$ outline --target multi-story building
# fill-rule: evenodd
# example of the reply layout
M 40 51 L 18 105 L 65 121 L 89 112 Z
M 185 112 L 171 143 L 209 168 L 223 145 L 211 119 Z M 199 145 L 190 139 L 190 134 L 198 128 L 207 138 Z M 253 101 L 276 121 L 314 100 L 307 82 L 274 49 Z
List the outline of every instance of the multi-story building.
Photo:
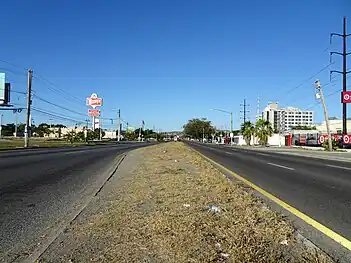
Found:
M 297 108 L 292 107 L 280 108 L 278 107 L 278 103 L 270 103 L 264 110 L 262 114 L 262 119 L 267 120 L 270 122 L 274 130 L 283 132 L 288 130 L 295 126 L 309 126 L 313 125 L 313 121 L 314 115 L 313 111 L 301 110 Z

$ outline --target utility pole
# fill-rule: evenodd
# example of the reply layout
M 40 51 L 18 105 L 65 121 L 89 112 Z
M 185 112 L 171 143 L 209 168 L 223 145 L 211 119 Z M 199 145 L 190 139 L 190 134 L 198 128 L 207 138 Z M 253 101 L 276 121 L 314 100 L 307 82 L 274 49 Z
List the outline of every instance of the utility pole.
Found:
M 346 40 L 351 34 L 346 34 L 346 17 L 344 17 L 343 22 L 343 34 L 333 33 L 330 34 L 330 44 L 332 41 L 332 37 L 334 36 L 338 36 L 343 38 L 343 51 L 342 53 L 338 52 L 330 52 L 330 60 L 332 59 L 332 55 L 334 54 L 341 55 L 343 58 L 343 71 L 338 71 L 334 70 L 330 71 L 330 78 L 333 72 L 334 73 L 338 73 L 343 75 L 343 92 L 347 92 L 347 74 L 351 73 L 351 71 L 347 71 L 347 56 L 351 54 L 351 52 L 347 53 L 346 46 Z M 342 116 L 343 122 L 343 134 L 347 134 L 347 107 L 346 103 L 343 103 L 343 108 L 342 112 L 343 112 Z
M 244 108 L 243 109 L 242 111 L 239 111 L 243 113 L 243 121 L 245 124 L 247 117 L 247 113 L 249 113 L 249 111 L 247 109 L 248 105 L 249 106 L 251 105 L 246 104 L 246 99 L 244 99 L 243 104 L 240 104 L 240 106 Z
M 203 126 L 203 141 L 202 141 L 204 144 L 205 136 L 205 128 Z
M 100 116 L 99 123 L 99 140 L 102 141 L 102 119 Z
M 118 140 L 117 138 L 118 142 L 120 141 L 121 131 L 121 126 L 120 113 L 120 109 L 118 109 Z
M 30 123 L 31 111 L 31 107 L 32 99 L 31 101 L 32 87 L 32 76 L 33 72 L 30 68 L 28 71 L 28 78 L 27 97 L 27 113 L 26 117 L 25 134 L 25 142 L 24 146 L 26 149 L 29 145 L 29 131 Z
M 3 114 L 0 113 L 0 140 L 2 137 L 2 120 Z
M 232 134 L 233 130 L 233 114 L 234 113 L 230 112 L 230 131 Z
M 321 87 L 319 79 L 315 81 L 316 88 L 320 97 L 322 104 L 324 112 L 324 114 L 326 125 L 327 130 L 328 140 L 329 151 L 333 151 L 332 142 L 332 140 L 330 132 L 329 119 L 327 109 L 324 98 L 323 91 Z
M 260 98 L 258 95 L 257 102 L 257 106 L 256 119 L 256 123 L 260 118 Z

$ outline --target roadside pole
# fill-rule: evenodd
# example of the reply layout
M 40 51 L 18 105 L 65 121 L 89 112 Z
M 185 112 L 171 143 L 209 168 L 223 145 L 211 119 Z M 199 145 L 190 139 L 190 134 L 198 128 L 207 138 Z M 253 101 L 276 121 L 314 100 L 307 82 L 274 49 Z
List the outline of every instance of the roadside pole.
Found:
M 100 117 L 99 122 L 99 140 L 102 141 L 102 117 Z
M 25 141 L 24 146 L 26 149 L 29 145 L 29 129 L 30 125 L 31 107 L 31 102 L 32 80 L 32 76 L 33 72 L 30 68 L 28 71 L 28 80 L 27 99 L 27 112 L 26 119 L 25 132 L 24 130 L 25 136 Z
M 325 120 L 326 124 L 328 139 L 328 141 L 329 151 L 333 151 L 332 142 L 332 140 L 330 132 L 329 119 L 327 109 L 324 98 L 323 91 L 321 87 L 319 79 L 315 81 L 317 92 L 318 90 L 321 101 L 323 107 Z
M 121 131 L 121 126 L 120 113 L 120 109 L 118 109 L 118 137 L 117 141 L 119 142 L 120 141 Z
M 203 142 L 204 144 L 205 135 L 204 126 L 203 129 Z
M 3 114 L 0 113 L 0 140 L 2 137 L 2 120 Z

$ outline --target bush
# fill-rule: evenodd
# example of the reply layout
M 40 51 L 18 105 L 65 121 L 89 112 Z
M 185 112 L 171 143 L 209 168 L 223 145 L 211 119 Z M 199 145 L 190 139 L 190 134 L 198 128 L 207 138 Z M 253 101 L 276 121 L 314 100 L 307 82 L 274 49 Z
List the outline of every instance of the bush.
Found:
M 338 142 L 336 140 L 332 140 L 332 148 L 333 150 L 337 150 L 338 148 Z M 322 145 L 323 148 L 327 151 L 329 150 L 329 146 L 328 141 L 327 139 Z

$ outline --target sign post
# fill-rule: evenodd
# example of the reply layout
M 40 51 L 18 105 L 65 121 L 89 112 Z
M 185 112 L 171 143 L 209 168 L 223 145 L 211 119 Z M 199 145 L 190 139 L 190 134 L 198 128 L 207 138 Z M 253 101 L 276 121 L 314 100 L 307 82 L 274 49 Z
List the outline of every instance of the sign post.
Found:
M 93 121 L 92 123 L 92 127 L 93 131 L 95 131 L 96 123 L 96 117 L 100 116 L 100 110 L 97 110 L 96 107 L 101 107 L 103 102 L 102 98 L 99 98 L 97 94 L 96 93 L 92 93 L 90 97 L 87 97 L 86 102 L 87 106 L 89 106 L 93 108 L 88 110 L 88 115 L 92 117 Z

